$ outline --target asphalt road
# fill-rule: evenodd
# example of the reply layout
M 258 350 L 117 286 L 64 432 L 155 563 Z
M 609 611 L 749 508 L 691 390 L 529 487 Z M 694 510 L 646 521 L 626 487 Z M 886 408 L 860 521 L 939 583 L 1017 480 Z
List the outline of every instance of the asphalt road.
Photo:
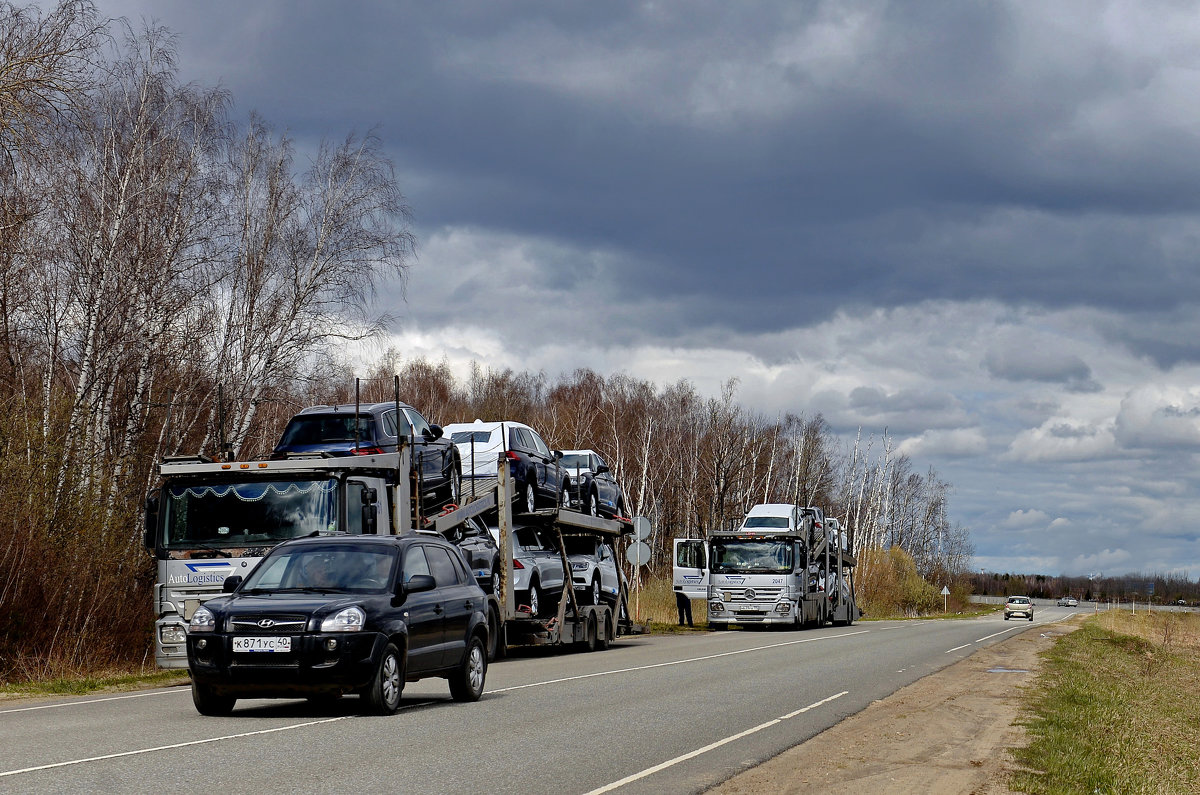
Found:
M 122 694 L 0 704 L 0 792 L 343 792 L 347 790 L 426 793 L 479 793 L 698 792 L 801 742 L 915 680 L 1030 627 L 1026 620 L 1004 621 L 999 615 L 980 619 L 874 622 L 804 631 L 744 631 L 622 638 L 607 651 L 585 654 L 526 649 L 489 668 L 485 697 L 475 704 L 454 704 L 440 678 L 407 684 L 400 713 L 387 717 L 359 717 L 356 697 L 318 708 L 303 701 L 240 700 L 233 714 L 223 719 L 197 715 L 186 687 Z M 1039 604 L 1034 625 L 1056 621 L 1079 610 Z

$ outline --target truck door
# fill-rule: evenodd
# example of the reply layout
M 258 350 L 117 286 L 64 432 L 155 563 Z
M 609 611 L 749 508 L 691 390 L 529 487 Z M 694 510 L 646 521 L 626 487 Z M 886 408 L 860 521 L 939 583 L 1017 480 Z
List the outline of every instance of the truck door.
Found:
M 675 591 L 680 591 L 690 598 L 708 599 L 709 574 L 707 546 L 705 541 L 697 539 L 682 539 L 676 538 L 674 542 L 673 575 L 673 587 Z

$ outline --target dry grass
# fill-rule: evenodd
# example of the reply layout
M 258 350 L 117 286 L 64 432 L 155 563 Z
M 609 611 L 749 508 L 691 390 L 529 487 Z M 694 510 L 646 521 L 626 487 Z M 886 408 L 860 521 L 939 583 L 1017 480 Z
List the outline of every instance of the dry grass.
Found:
M 1018 773 L 1012 783 L 1018 791 L 1037 793 L 1165 793 L 1200 792 L 1200 767 L 1196 763 L 1196 748 L 1200 746 L 1200 704 L 1194 696 L 1200 689 L 1200 615 L 1163 612 L 1136 615 L 1111 610 L 1086 621 L 1081 629 L 1062 637 L 1045 657 L 1046 663 L 1029 695 L 1027 715 L 1031 744 L 1013 753 L 1028 768 Z
M 636 623 L 647 624 L 653 629 L 664 630 L 670 627 L 678 627 L 678 610 L 670 576 L 644 577 L 639 588 L 631 588 L 629 597 L 630 611 Z M 692 602 L 693 622 L 697 628 L 707 624 L 707 601 L 695 598 Z

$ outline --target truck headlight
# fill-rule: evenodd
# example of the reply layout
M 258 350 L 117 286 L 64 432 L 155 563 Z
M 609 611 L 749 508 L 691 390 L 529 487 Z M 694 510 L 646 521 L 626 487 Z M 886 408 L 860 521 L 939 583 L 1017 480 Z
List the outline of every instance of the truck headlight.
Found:
M 160 640 L 163 645 L 167 645 L 182 644 L 186 642 L 186 634 L 184 628 L 180 625 L 163 625 L 160 629 Z
M 776 612 L 783 614 L 791 613 L 791 603 L 786 601 L 782 601 L 777 604 L 775 608 Z
M 713 601 L 709 603 L 709 612 L 715 614 L 724 612 L 724 606 L 722 602 L 718 601 Z
M 360 607 L 347 607 L 321 621 L 320 632 L 354 632 L 361 631 L 365 624 L 365 613 Z
M 201 606 L 193 613 L 188 626 L 189 632 L 212 632 L 216 631 L 216 622 L 214 614 L 207 607 Z

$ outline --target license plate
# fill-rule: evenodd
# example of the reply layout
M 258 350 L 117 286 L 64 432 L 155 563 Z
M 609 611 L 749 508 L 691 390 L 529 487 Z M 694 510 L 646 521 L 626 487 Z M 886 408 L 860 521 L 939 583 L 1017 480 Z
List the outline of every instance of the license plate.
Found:
M 278 653 L 291 651 L 291 636 L 279 636 L 277 637 L 234 637 L 233 642 L 233 652 L 257 652 Z
M 747 604 L 742 604 L 735 607 L 732 609 L 754 612 L 765 612 L 769 611 L 770 607 L 769 605 L 756 604 L 752 603 L 745 603 Z

